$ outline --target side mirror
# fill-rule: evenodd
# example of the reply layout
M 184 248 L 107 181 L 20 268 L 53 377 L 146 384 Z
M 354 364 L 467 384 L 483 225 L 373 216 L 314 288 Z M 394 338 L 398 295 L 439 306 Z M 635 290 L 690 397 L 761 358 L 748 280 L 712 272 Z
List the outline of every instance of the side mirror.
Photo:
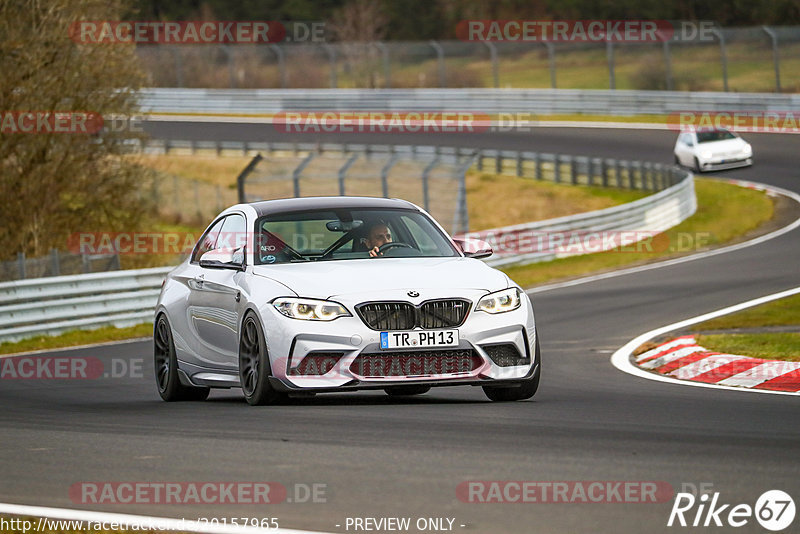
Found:
M 201 256 L 199 263 L 201 267 L 216 269 L 225 269 L 244 270 L 245 266 L 245 247 L 241 247 L 236 249 L 218 249 L 208 251 Z
M 466 257 L 478 259 L 489 257 L 494 253 L 490 245 L 484 241 L 476 239 L 454 239 L 454 241 Z

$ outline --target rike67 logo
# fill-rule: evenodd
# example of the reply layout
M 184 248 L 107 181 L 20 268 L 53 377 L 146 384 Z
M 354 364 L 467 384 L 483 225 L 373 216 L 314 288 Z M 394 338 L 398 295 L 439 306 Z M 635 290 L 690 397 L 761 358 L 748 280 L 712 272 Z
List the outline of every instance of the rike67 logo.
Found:
M 695 527 L 726 526 L 737 528 L 747 525 L 754 519 L 764 528 L 771 531 L 782 531 L 792 524 L 796 514 L 795 504 L 791 496 L 780 490 L 769 490 L 762 494 L 756 501 L 754 507 L 747 504 L 728 504 L 721 501 L 719 491 L 710 495 L 705 493 L 697 497 L 691 493 L 677 493 L 669 518 L 667 526 Z

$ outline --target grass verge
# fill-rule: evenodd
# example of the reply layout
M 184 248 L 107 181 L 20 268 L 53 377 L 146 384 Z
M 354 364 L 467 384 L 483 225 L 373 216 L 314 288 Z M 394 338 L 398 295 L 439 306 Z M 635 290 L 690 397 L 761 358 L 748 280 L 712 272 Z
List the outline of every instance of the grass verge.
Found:
M 695 183 L 698 205 L 697 213 L 675 227 L 649 241 L 636 246 L 587 255 L 566 257 L 547 262 L 507 267 L 502 270 L 523 287 L 527 287 L 555 280 L 580 276 L 687 254 L 709 247 L 722 245 L 741 237 L 773 217 L 773 202 L 765 193 L 714 180 L 696 179 Z
M 732 314 L 716 318 L 693 326 L 699 344 L 709 349 L 717 352 L 769 359 L 792 361 L 800 361 L 800 332 L 758 332 L 736 333 L 736 329 L 752 329 L 789 326 L 796 326 L 800 331 L 800 295 L 794 295 Z M 703 334 L 704 331 L 732 330 L 735 332 Z
M 467 200 L 471 229 L 481 230 L 564 216 L 601 209 L 633 201 L 648 196 L 646 192 L 621 189 L 557 184 L 512 176 L 478 172 L 469 172 L 466 178 Z
M 55 336 L 39 336 L 14 342 L 5 342 L 0 345 L 0 355 L 12 354 L 16 353 L 61 348 L 107 342 L 151 336 L 153 327 L 151 323 L 144 323 L 130 327 L 119 328 L 111 326 L 92 330 L 79 330 L 71 331 Z
M 698 344 L 710 350 L 726 354 L 731 354 L 766 359 L 800 362 L 800 333 L 792 332 L 782 332 L 780 333 L 726 334 L 714 334 L 697 336 Z
M 713 330 L 725 330 L 729 329 L 797 325 L 800 329 L 800 295 L 793 295 L 738 312 L 713 319 L 693 326 L 692 331 L 699 332 Z

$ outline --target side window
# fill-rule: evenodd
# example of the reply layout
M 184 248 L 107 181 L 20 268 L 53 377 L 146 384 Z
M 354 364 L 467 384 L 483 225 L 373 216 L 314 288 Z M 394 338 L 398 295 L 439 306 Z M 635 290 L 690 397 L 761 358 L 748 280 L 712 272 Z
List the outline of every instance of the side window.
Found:
M 218 237 L 214 249 L 234 249 L 244 247 L 247 243 L 247 235 L 245 218 L 242 215 L 234 214 L 225 218 L 220 235 Z
M 438 247 L 429 234 L 419 226 L 417 222 L 410 218 L 403 216 L 402 219 L 419 248 L 419 250 L 425 254 L 435 255 L 440 252 Z
M 206 233 L 205 233 L 196 246 L 193 254 L 192 255 L 191 262 L 198 262 L 200 258 L 204 253 L 214 249 L 216 246 L 216 242 L 222 230 L 223 224 L 228 217 L 218 220 Z

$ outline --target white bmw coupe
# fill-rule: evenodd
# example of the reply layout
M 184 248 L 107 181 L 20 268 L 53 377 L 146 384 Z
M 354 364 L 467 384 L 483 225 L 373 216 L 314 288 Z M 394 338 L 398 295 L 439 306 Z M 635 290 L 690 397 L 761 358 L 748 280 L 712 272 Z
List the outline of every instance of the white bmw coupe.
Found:
M 317 197 L 265 201 L 229 207 L 212 222 L 195 247 L 190 257 L 167 275 L 155 310 L 154 333 L 155 378 L 160 395 L 165 401 L 206 399 L 211 388 L 241 388 L 248 403 L 255 405 L 270 404 L 288 396 L 304 396 L 319 393 L 381 388 L 391 395 L 421 395 L 434 386 L 479 385 L 493 402 L 529 399 L 538 391 L 541 358 L 532 305 L 523 290 L 505 275 L 477 259 L 491 255 L 491 248 L 483 242 L 454 240 L 424 210 L 404 200 L 360 197 Z

